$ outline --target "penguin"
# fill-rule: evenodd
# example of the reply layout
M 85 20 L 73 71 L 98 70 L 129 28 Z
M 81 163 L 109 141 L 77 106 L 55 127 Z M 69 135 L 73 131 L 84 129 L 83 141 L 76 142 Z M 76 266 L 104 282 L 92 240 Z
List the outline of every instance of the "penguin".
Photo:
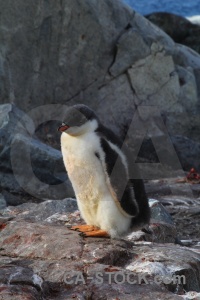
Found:
M 72 226 L 71 229 L 79 231 L 83 237 L 106 237 L 117 238 L 126 234 L 132 230 L 140 228 L 149 223 L 150 217 L 150 210 L 144 184 L 142 179 L 131 179 L 129 175 L 131 166 L 128 162 L 128 155 L 121 150 L 122 142 L 119 137 L 101 123 L 94 111 L 87 106 L 82 104 L 76 104 L 68 109 L 62 123 L 57 130 L 61 132 L 61 150 L 65 167 L 75 193 L 79 210 L 82 217 L 86 223 L 85 225 Z M 118 165 L 117 171 L 113 176 L 113 172 L 116 162 Z

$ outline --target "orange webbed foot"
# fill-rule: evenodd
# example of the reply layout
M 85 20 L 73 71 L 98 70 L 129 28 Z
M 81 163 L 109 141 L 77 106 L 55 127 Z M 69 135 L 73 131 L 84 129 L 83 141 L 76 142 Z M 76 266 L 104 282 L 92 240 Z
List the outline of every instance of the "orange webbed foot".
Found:
M 99 229 L 97 230 L 95 230 L 87 232 L 82 232 L 80 235 L 84 237 L 110 237 L 107 231 Z
M 71 227 L 70 229 L 73 230 L 81 232 L 85 233 L 83 232 L 90 232 L 95 230 L 99 230 L 99 228 L 95 226 L 91 225 L 87 225 L 86 224 L 82 225 L 76 225 Z
M 89 225 L 86 224 L 82 225 L 76 225 L 71 227 L 70 229 L 73 230 L 80 232 L 80 235 L 83 237 L 109 237 L 109 233 L 108 235 L 107 231 L 99 229 L 99 227 L 93 225 Z

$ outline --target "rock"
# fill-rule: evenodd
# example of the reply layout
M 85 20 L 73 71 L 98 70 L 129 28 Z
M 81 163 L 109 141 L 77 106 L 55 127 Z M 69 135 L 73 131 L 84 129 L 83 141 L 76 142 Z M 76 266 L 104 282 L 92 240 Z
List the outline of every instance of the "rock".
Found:
M 0 277 L 0 281 L 5 284 L 11 285 L 20 284 L 25 284 L 29 286 L 33 286 L 37 289 L 41 290 L 43 281 L 42 278 L 41 278 L 35 274 L 34 274 L 32 270 L 28 268 L 19 267 L 15 266 L 11 267 L 13 266 L 7 267 L 1 269 Z
M 0 176 L 1 187 L 4 190 L 3 195 L 5 196 L 7 204 L 17 205 L 26 201 L 26 199 L 23 200 L 22 197 L 12 195 L 10 192 L 23 195 L 24 191 L 36 198 L 41 199 L 62 199 L 69 195 L 73 195 L 71 185 L 67 180 L 66 172 L 64 168 L 61 152 L 42 143 L 34 137 L 34 127 L 33 120 L 28 115 L 24 113 L 15 106 L 10 104 L 5 104 L 0 106 L 0 133 L 2 144 L 1 143 L 0 162 L 1 169 Z M 62 182 L 66 180 L 66 184 Z
M 180 160 L 182 166 L 185 170 L 189 170 L 193 167 L 197 169 L 198 170 L 200 170 L 200 163 L 198 154 L 200 150 L 200 143 L 197 142 L 189 138 L 182 136 L 173 136 L 171 138 L 177 154 Z
M 6 205 L 10 206 L 8 205 L 16 206 L 21 204 L 25 202 L 26 201 L 25 198 L 21 197 L 21 196 L 16 194 L 16 195 L 11 193 L 6 190 L 2 190 L 2 194 L 4 198 L 4 200 L 6 204 Z
M 191 72 L 193 69 L 195 76 L 197 71 L 198 72 L 200 66 L 199 55 L 198 53 L 193 50 L 192 49 L 180 44 L 176 44 L 174 48 L 173 56 L 175 64 L 183 67 Z M 182 79 L 180 79 L 180 83 L 182 83 Z M 199 93 L 198 96 L 199 98 Z
M 168 299 L 182 299 L 177 294 L 183 294 L 184 290 L 188 291 L 198 291 L 200 287 L 199 277 L 200 269 L 199 262 L 200 254 L 195 251 L 182 247 L 171 244 L 152 244 L 146 245 L 141 242 L 138 246 L 122 239 L 120 240 L 102 239 L 96 238 L 92 239 L 88 238 L 84 239 L 76 232 L 68 230 L 66 227 L 60 225 L 54 226 L 37 223 L 31 223 L 19 220 L 17 221 L 10 221 L 2 231 L 0 239 L 1 247 L 1 257 L 2 265 L 0 277 L 4 287 L 0 292 L 1 296 L 7 291 L 9 296 L 13 283 L 24 296 L 27 290 L 30 286 L 38 293 L 35 297 L 39 299 L 40 292 L 45 298 L 50 290 L 51 295 L 50 299 L 73 299 L 74 296 L 84 295 L 93 299 L 109 299 L 116 297 L 123 299 L 133 299 L 132 293 L 135 299 L 152 299 L 152 293 L 157 297 Z M 28 288 L 23 291 L 21 289 L 21 284 Z M 180 282 L 175 282 L 175 276 L 181 276 L 176 278 Z M 159 280 L 159 284 L 156 284 L 156 280 Z M 15 289 L 14 294 L 18 292 Z M 18 258 L 20 255 L 20 262 Z
M 131 87 L 126 74 L 122 74 L 122 75 L 114 79 L 105 86 L 100 89 L 98 93 L 99 100 L 99 109 L 97 108 L 98 115 L 100 119 L 105 125 L 115 132 L 120 136 L 124 137 L 129 125 L 131 122 L 136 109 L 134 102 L 135 95 L 133 95 Z M 107 106 L 106 101 L 109 98 L 113 105 Z M 123 99 L 124 105 L 121 105 Z M 105 117 L 109 115 L 109 119 Z
M 75 296 L 79 297 L 86 296 L 92 299 L 111 299 L 115 298 L 124 299 L 152 299 L 152 294 L 163 299 L 180 299 L 188 292 L 194 291 L 198 292 L 200 288 L 200 252 L 197 244 L 190 243 L 191 248 L 175 245 L 176 229 L 168 211 L 176 207 L 178 212 L 184 206 L 183 212 L 186 216 L 187 207 L 192 209 L 193 200 L 189 198 L 173 197 L 168 193 L 165 197 L 158 193 L 156 199 L 161 200 L 162 204 L 158 200 L 150 199 L 152 215 L 150 226 L 143 231 L 136 231 L 119 239 L 99 238 L 83 238 L 77 231 L 71 231 L 68 227 L 83 222 L 77 209 L 76 201 L 72 199 L 46 201 L 42 203 L 26 203 L 16 206 L 9 206 L 1 211 L 0 226 L 1 230 L 0 243 L 1 270 L 0 275 L 0 282 L 4 288 L 0 290 L 0 295 L 10 295 L 12 291 L 16 298 L 20 290 L 24 297 L 34 292 L 35 299 L 40 299 L 41 293 L 45 297 L 52 299 L 71 299 Z M 153 189 L 158 182 L 149 182 L 147 186 L 149 192 L 149 184 L 153 185 Z M 163 186 L 169 184 L 173 185 L 173 179 L 169 179 Z M 179 183 L 177 188 L 180 192 L 181 187 Z M 14 283 L 17 288 L 13 289 Z M 163 205 L 167 205 L 167 209 Z
M 96 111 L 103 123 L 120 135 L 135 150 L 133 157 L 135 162 L 144 138 L 154 151 L 144 150 L 140 158 L 145 160 L 141 170 L 147 170 L 146 162 L 155 160 L 170 169 L 169 173 L 176 175 L 181 166 L 171 140 L 177 147 L 186 168 L 199 157 L 199 102 L 200 56 L 193 50 L 183 45 L 177 44 L 167 34 L 118 0 L 93 1 L 87 0 L 83 1 L 73 0 L 56 2 L 40 1 L 26 2 L 19 0 L 16 4 L 8 0 L 1 6 L 1 38 L 0 49 L 1 81 L 0 85 L 1 103 L 5 103 L 0 108 L 0 167 L 1 193 L 9 205 L 33 200 L 39 202 L 48 199 L 57 199 L 40 203 L 24 203 L 17 206 L 8 206 L 1 210 L 0 227 L 1 284 L 0 299 L 73 299 L 159 299 L 183 299 L 199 293 L 200 287 L 199 214 L 199 187 L 176 183 L 174 178 L 164 180 L 167 171 L 152 163 L 150 167 L 159 180 L 155 182 L 146 182 L 147 192 L 162 203 L 173 216 L 174 224 L 162 206 L 156 202 L 152 209 L 155 220 L 146 228 L 133 234 L 129 240 L 127 236 L 118 240 L 81 237 L 78 232 L 70 231 L 68 226 L 82 222 L 74 200 L 59 200 L 73 195 L 71 187 L 68 183 L 65 170 L 61 168 L 62 157 L 60 152 L 50 146 L 59 147 L 59 139 L 56 130 L 57 123 L 62 121 L 67 106 L 79 102 L 87 104 Z M 192 240 L 191 249 L 175 244 L 176 232 L 175 223 L 180 240 Z M 174 275 L 180 275 L 184 282 L 173 282 Z M 193 160 L 187 155 L 193 145 Z M 37 139 L 36 135 L 46 142 L 48 146 Z M 161 280 L 159 284 L 155 280 L 157 275 Z M 149 153 L 147 158 L 143 157 L 144 152 Z M 191 197 L 193 192 L 196 198 Z
M 172 225 L 174 224 L 171 216 L 170 215 L 159 201 L 154 199 L 149 199 L 149 203 L 151 208 L 151 217 L 154 221 L 155 220 L 167 223 Z
M 68 198 L 63 200 L 48 200 L 38 204 L 34 203 L 24 203 L 17 206 L 9 206 L 6 208 L 1 210 L 2 220 L 0 218 L 0 224 L 6 224 L 8 220 L 14 219 L 19 220 L 24 220 L 28 222 L 41 222 L 47 224 L 58 224 L 70 226 L 84 221 L 80 218 L 80 212 L 76 209 L 78 209 L 76 199 Z
M 134 232 L 134 231 L 129 234 L 128 235 L 128 236 L 124 238 L 129 241 L 135 241 L 133 242 L 143 241 L 147 241 L 161 243 L 175 243 L 177 239 L 177 232 L 172 218 L 169 213 L 161 203 L 157 200 L 153 199 L 149 199 L 149 203 L 151 210 L 151 216 L 150 225 L 146 226 L 141 230 Z
M 200 238 L 200 233 L 198 229 L 200 225 L 200 217 L 199 219 L 200 209 L 199 197 L 200 193 L 200 184 L 181 183 L 177 182 L 177 177 L 173 178 L 158 180 L 151 180 L 146 183 L 146 191 L 149 196 L 159 200 L 168 212 L 172 216 L 176 230 L 176 236 L 180 240 L 192 240 L 192 246 L 197 246 Z M 166 236 L 164 233 L 162 236 Z
M 187 277 L 186 286 L 186 290 L 190 289 L 197 291 L 199 290 L 199 284 L 197 280 L 192 279 L 193 275 L 193 271 L 190 267 L 190 260 L 194 260 L 198 259 L 198 253 L 193 253 L 195 257 L 192 257 L 192 251 L 189 250 L 183 247 L 177 246 L 173 246 L 169 245 L 165 247 L 159 245 L 154 248 L 153 253 L 148 253 L 148 246 L 144 246 L 140 248 L 138 252 L 139 256 L 137 261 L 129 264 L 125 268 L 133 271 L 140 272 L 140 270 L 149 274 L 157 274 L 164 277 L 170 274 L 174 274 L 178 275 L 183 274 L 188 271 L 191 274 Z M 167 260 L 168 254 L 172 260 L 171 263 L 167 262 L 167 267 L 165 261 Z M 183 256 L 188 255 L 188 257 L 182 265 L 183 260 Z M 161 263 L 159 262 L 159 258 L 164 257 Z M 174 254 L 177 260 L 173 261 Z M 179 254 L 179 257 L 176 256 L 177 250 Z M 146 262 L 146 255 L 148 256 L 148 260 Z M 152 258 L 152 264 L 150 262 Z
M 184 297 L 183 298 L 183 299 L 188 300 L 199 300 L 200 298 L 200 293 L 194 292 L 190 292 L 186 293 Z
M 150 48 L 148 44 L 147 44 L 139 31 L 135 29 L 131 28 L 126 30 L 124 34 L 120 37 L 117 43 L 117 52 L 114 63 L 111 67 L 109 71 L 111 75 L 115 77 L 124 72 L 133 64 L 139 60 L 146 57 L 150 54 Z M 134 47 L 135 44 L 137 44 L 138 48 Z M 132 48 L 132 51 L 129 50 Z
M 141 163 L 145 162 L 156 163 L 158 164 L 160 161 L 158 155 L 166 153 L 165 154 L 166 159 L 164 161 L 169 167 L 174 159 L 178 158 L 180 164 L 176 164 L 176 170 L 180 169 L 180 166 L 185 170 L 189 171 L 193 167 L 198 170 L 200 170 L 199 154 L 200 148 L 200 143 L 192 139 L 185 136 L 180 135 L 170 136 L 174 151 L 170 151 L 167 147 L 163 148 L 163 144 L 159 145 L 155 148 L 150 138 L 146 138 L 143 142 L 137 157 L 137 163 Z M 157 178 L 167 178 L 168 176 L 167 172 L 165 173 L 163 172 L 159 174 Z M 152 178 L 156 178 L 153 170 L 150 167 L 151 174 L 154 175 Z M 193 137 L 196 130 L 199 130 L 194 126 Z M 158 139 L 158 143 L 162 140 L 160 136 Z M 174 176 L 175 172 L 171 172 L 171 176 Z M 178 155 L 175 158 L 174 154 Z M 180 121 L 179 124 L 181 126 Z M 163 140 L 165 140 L 164 136 Z M 150 177 L 147 178 L 150 179 Z M 192 131 L 191 134 L 192 136 Z M 175 166 L 174 169 L 175 171 Z
M 156 25 L 164 31 L 177 43 L 185 45 L 200 53 L 199 41 L 200 35 L 200 28 L 199 24 L 192 22 L 192 20 L 171 13 L 161 12 L 157 12 L 146 16 L 146 18 Z
M 67 228 L 63 228 L 50 226 L 47 233 L 48 226 L 34 224 L 26 222 L 17 223 L 12 221 L 5 227 L 9 230 L 9 235 L 12 240 L 13 238 L 13 243 L 10 244 L 6 251 L 8 256 L 12 251 L 14 258 L 20 254 L 21 257 L 26 257 L 26 256 L 30 258 L 36 256 L 41 259 L 45 259 L 48 255 L 48 259 L 59 259 L 67 257 L 66 250 L 66 245 L 69 241 L 68 235 L 69 236 L 78 234 L 71 231 L 67 231 Z M 68 243 L 67 247 L 70 251 L 67 256 L 71 257 L 72 256 L 77 259 L 81 250 L 81 244 L 80 246 L 78 238 L 74 243 L 70 243 L 71 251 Z M 3 248 L 4 242 L 7 243 L 4 235 L 2 235 L 1 245 Z M 24 241 L 26 244 L 27 238 L 31 246 L 27 248 L 23 246 Z M 15 232 L 17 226 L 19 231 L 22 232 L 18 234 L 18 238 L 16 240 Z M 56 253 L 59 248 L 58 257 Z M 42 239 L 40 236 L 39 231 L 42 235 Z M 57 242 L 60 237 L 60 243 Z M 36 227 L 39 229 L 35 231 Z M 19 246 L 19 240 L 21 241 Z M 22 233 L 23 229 L 24 233 Z M 2 253 L 3 255 L 4 249 Z M 35 253 L 34 255 L 33 250 Z
M 7 205 L 6 201 L 2 193 L 0 193 L 0 210 L 5 208 Z
M 5 102 L 8 98 L 13 101 L 21 108 L 26 111 L 31 108 L 39 105 L 48 103 L 54 97 L 53 103 L 58 101 L 64 103 L 82 90 L 94 83 L 97 80 L 102 82 L 106 70 L 111 65 L 113 58 L 113 54 L 111 50 L 114 46 L 120 34 L 128 24 L 129 20 L 133 16 L 133 11 L 119 1 L 112 1 L 108 0 L 103 5 L 99 5 L 99 2 L 83 1 L 85 2 L 74 1 L 60 3 L 58 2 L 51 5 L 37 1 L 24 7 L 24 1 L 18 2 L 11 12 L 9 7 L 10 3 L 2 7 L 2 40 L 6 47 L 5 52 L 3 52 L 1 60 L 4 66 L 2 73 L 2 93 L 1 101 Z M 6 20 L 8 15 L 13 17 L 11 23 Z M 6 57 L 8 53 L 12 53 L 7 60 Z M 112 18 L 110 16 L 110 11 L 113 11 Z M 8 76 L 7 72 L 10 72 L 10 80 Z M 81 74 L 82 80 L 78 80 Z M 12 51 L 14 46 L 15 52 Z M 84 58 L 79 60 L 78 57 Z
M 169 107 L 176 104 L 177 99 L 179 91 L 179 87 L 178 76 L 174 72 L 174 63 L 171 56 L 166 56 L 165 51 L 163 52 L 157 48 L 157 51 L 149 56 L 145 60 L 140 60 L 134 64 L 132 66 L 128 71 L 133 89 L 134 89 L 139 99 L 139 104 L 146 105 L 151 104 L 155 106 L 158 102 L 161 107 L 165 106 L 165 110 L 169 110 Z M 170 94 L 167 94 L 167 90 L 170 90 Z M 167 95 L 169 98 L 167 103 L 166 99 Z M 160 97 L 160 101 L 159 101 L 157 97 Z M 152 51 L 154 46 L 152 45 Z M 157 46 L 155 43 L 155 47 Z M 168 105 L 168 109 L 166 106 Z
M 31 206 L 27 206 L 27 204 L 18 206 L 17 209 L 21 210 L 22 214 L 24 215 L 23 211 L 26 211 L 25 219 L 37 222 L 40 221 L 45 221 L 50 222 L 48 221 L 54 220 L 58 221 L 58 218 L 56 220 L 55 215 L 59 216 L 68 214 L 74 212 L 78 209 L 76 200 L 75 199 L 67 198 L 68 199 L 60 200 L 51 200 L 45 201 L 33 207 Z M 68 221 L 68 220 L 67 216 L 64 220 L 65 222 Z
M 78 210 L 77 203 L 75 199 L 68 198 L 63 200 L 49 200 L 39 204 L 31 203 L 24 203 L 20 205 L 16 206 L 9 206 L 5 209 L 1 211 L 3 217 L 2 222 L 7 224 L 7 219 L 3 219 L 8 217 L 8 220 L 15 218 L 15 220 L 24 220 L 30 222 L 41 222 L 47 224 L 56 224 L 65 225 L 69 227 L 73 225 L 79 224 L 83 224 L 84 220 L 82 219 Z M 158 200 L 150 199 L 151 215 L 151 220 L 150 225 L 146 227 L 142 230 L 134 231 L 123 238 L 129 241 L 150 241 L 163 243 L 170 242 L 175 242 L 177 235 L 176 229 L 173 222 L 171 217 L 167 211 L 163 206 Z
M 96 0 L 92 3 L 88 0 L 81 2 L 77 0 L 67 2 L 57 2 L 50 5 L 45 2 L 35 1 L 24 7 L 24 2 L 20 0 L 10 12 L 10 0 L 2 8 L 1 34 L 2 45 L 0 49 L 2 70 L 0 91 L 1 89 L 1 103 L 14 103 L 23 110 L 33 119 L 32 109 L 41 110 L 40 117 L 41 123 L 38 118 L 34 129 L 40 139 L 51 146 L 60 149 L 58 134 L 54 133 L 56 127 L 55 122 L 61 121 L 61 114 L 58 110 L 58 104 L 69 105 L 76 103 L 85 103 L 95 110 L 104 124 L 108 126 L 123 138 L 129 139 L 129 145 L 137 148 L 137 140 L 131 142 L 137 135 L 134 131 L 129 134 L 129 126 L 138 112 L 141 123 L 145 122 L 139 110 L 145 106 L 147 110 L 146 117 L 152 125 L 152 130 L 149 136 L 147 131 L 145 136 L 151 139 L 155 138 L 160 145 L 170 137 L 179 135 L 193 140 L 198 143 L 200 142 L 198 131 L 200 124 L 199 118 L 200 108 L 199 104 L 200 92 L 199 86 L 200 76 L 200 56 L 194 51 L 186 46 L 174 43 L 173 39 L 151 22 L 138 14 L 120 1 L 106 0 L 103 6 Z M 168 14 L 160 14 L 157 19 L 162 21 L 166 16 L 165 24 L 172 24 L 176 30 L 169 28 L 168 32 L 180 44 L 180 38 L 188 39 L 186 45 L 191 45 L 191 34 L 197 35 L 200 27 L 191 23 L 186 19 Z M 64 172 L 59 170 L 57 176 L 44 171 L 48 163 L 39 179 L 54 183 L 64 181 Z M 16 191 L 19 187 L 9 172 L 3 179 L 10 188 Z M 164 158 L 169 154 L 163 149 L 155 147 L 156 152 L 160 152 Z M 54 115 L 45 112 L 50 104 L 54 106 Z M 170 166 L 175 165 L 170 155 L 166 164 L 171 160 Z M 159 129 L 158 119 L 162 120 L 163 126 Z M 152 108 L 157 108 L 157 115 L 152 114 Z M 46 193 L 39 188 L 40 198 Z M 195 157 L 200 155 L 196 147 Z M 189 165 L 189 161 L 185 161 L 184 166 Z M 52 193 L 59 195 L 58 191 Z
M 28 286 L 20 285 L 6 285 L 2 284 L 0 293 L 1 297 L 2 300 L 12 300 L 13 298 L 17 300 L 33 300 L 37 299 L 37 300 L 41 299 L 41 293 L 37 291 L 37 289 L 33 287 L 26 285 Z
M 165 222 L 159 221 L 155 221 L 152 219 L 148 227 L 146 226 L 141 230 L 131 232 L 131 233 L 124 237 L 124 239 L 128 241 L 132 241 L 136 244 L 140 244 L 140 243 L 145 241 L 148 245 L 148 242 L 165 243 L 174 243 L 179 242 L 178 238 L 177 237 L 177 232 L 176 228 L 174 224 L 169 224 Z M 194 242 L 192 242 L 191 245 L 194 245 Z

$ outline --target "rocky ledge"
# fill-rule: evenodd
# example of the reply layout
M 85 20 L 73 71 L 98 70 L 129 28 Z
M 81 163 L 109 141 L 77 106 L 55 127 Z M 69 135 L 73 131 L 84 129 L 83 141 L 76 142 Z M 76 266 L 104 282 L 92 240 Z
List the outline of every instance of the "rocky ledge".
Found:
M 1 210 L 0 223 L 1 230 L 0 245 L 1 268 L 0 273 L 0 295 L 2 300 L 20 299 L 46 299 L 50 300 L 73 299 L 84 299 L 107 300 L 116 299 L 120 300 L 137 299 L 199 299 L 200 295 L 200 248 L 197 242 L 189 247 L 184 246 L 177 236 L 177 232 L 171 217 L 164 206 L 157 200 L 150 200 L 152 216 L 149 228 L 142 231 L 133 232 L 120 239 L 100 238 L 84 238 L 77 232 L 70 230 L 70 225 L 82 223 L 75 199 L 68 198 L 63 200 L 49 200 L 42 203 L 26 203 L 16 206 L 9 206 Z M 157 199 L 161 199 L 164 205 L 176 207 L 178 213 L 182 196 L 176 196 L 180 202 L 175 201 L 175 196 L 166 193 L 160 183 L 160 195 L 157 194 Z M 146 186 L 149 193 L 154 197 L 155 187 L 159 191 L 157 182 L 149 182 Z M 161 196 L 163 191 L 165 192 L 165 196 Z M 174 186 L 171 181 L 170 187 Z

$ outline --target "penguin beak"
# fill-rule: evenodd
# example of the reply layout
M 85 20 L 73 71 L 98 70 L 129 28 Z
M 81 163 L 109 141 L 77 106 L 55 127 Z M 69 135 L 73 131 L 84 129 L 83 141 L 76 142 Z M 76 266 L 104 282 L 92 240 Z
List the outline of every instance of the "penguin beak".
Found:
M 58 127 L 58 129 L 57 130 L 61 132 L 63 132 L 67 130 L 70 126 L 69 126 L 64 123 L 62 123 L 62 125 Z

